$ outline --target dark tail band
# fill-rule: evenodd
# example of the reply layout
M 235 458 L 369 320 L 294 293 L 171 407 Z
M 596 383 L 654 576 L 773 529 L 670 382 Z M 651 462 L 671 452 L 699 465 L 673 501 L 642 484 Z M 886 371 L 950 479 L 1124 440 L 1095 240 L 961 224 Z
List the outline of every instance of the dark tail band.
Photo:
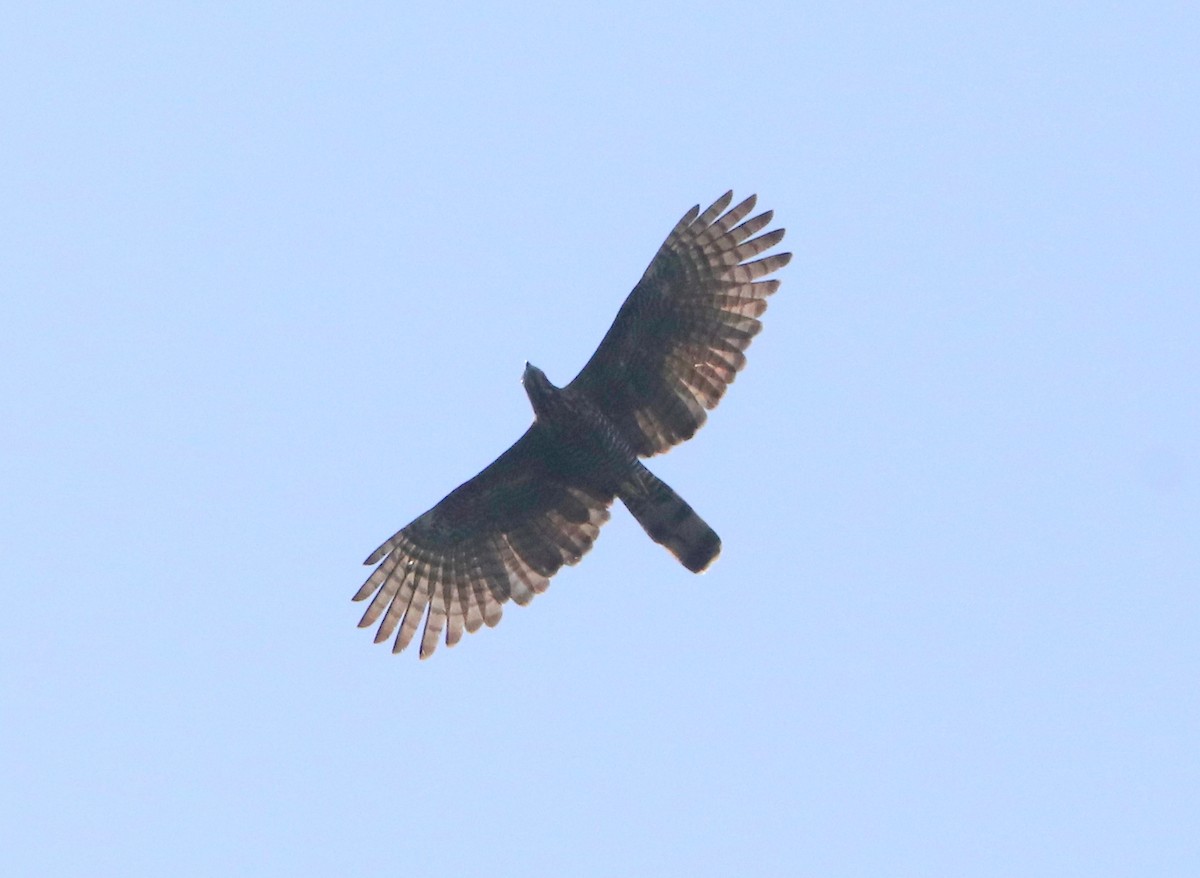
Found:
M 720 538 L 675 491 L 639 464 L 638 473 L 620 491 L 618 495 L 639 523 L 653 540 L 666 548 L 690 571 L 698 573 L 706 569 L 719 554 L 721 546 Z

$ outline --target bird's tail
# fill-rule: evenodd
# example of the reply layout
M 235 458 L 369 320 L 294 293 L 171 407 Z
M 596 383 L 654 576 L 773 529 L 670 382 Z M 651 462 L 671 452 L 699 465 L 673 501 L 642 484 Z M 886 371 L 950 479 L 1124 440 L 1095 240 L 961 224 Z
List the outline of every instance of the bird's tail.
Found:
M 706 569 L 720 552 L 721 545 L 720 538 L 704 520 L 672 489 L 639 463 L 634 476 L 621 487 L 618 495 L 639 523 L 654 541 L 664 546 L 690 571 L 698 573 Z

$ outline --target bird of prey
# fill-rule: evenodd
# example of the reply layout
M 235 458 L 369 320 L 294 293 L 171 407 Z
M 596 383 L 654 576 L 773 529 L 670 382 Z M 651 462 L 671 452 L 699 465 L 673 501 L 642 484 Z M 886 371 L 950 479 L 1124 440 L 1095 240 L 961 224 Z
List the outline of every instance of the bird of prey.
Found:
M 495 461 L 382 544 L 363 563 L 377 566 L 353 599 L 372 598 L 359 624 L 362 628 L 379 622 L 375 643 L 394 636 L 393 653 L 408 647 L 424 618 L 420 657 L 432 655 L 444 630 L 447 647 L 456 644 L 464 633 L 496 625 L 507 600 L 526 605 L 563 565 L 575 565 L 592 546 L 615 498 L 620 499 L 653 540 L 666 547 L 690 572 L 703 572 L 717 556 L 722 545 L 716 533 L 680 496 L 639 462 L 692 437 L 745 364 L 744 351 L 761 328 L 760 318 L 780 281 L 764 278 L 789 263 L 790 252 L 759 256 L 783 240 L 783 228 L 759 234 L 773 218 L 770 210 L 746 220 L 757 202 L 753 195 L 727 211 L 733 194 L 729 191 L 703 212 L 694 205 L 671 230 L 590 360 L 568 385 L 556 388 L 540 369 L 526 363 L 522 381 L 534 412 L 534 423 Z

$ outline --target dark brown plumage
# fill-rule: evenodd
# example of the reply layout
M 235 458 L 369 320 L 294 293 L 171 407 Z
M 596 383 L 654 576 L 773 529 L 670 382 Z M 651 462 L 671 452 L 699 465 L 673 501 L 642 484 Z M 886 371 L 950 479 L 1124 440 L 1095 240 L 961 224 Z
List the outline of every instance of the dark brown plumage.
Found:
M 683 499 L 642 465 L 638 458 L 656 455 L 693 436 L 745 364 L 744 351 L 762 326 L 758 319 L 780 281 L 761 279 L 789 263 L 790 252 L 756 257 L 783 240 L 783 228 L 754 237 L 772 220 L 770 210 L 746 221 L 755 204 L 754 195 L 725 212 L 733 196 L 728 192 L 702 213 L 694 206 L 671 231 L 588 363 L 567 387 L 555 388 L 540 370 L 527 364 L 523 381 L 535 413 L 534 423 L 503 455 L 379 547 L 364 563 L 379 564 L 353 599 L 373 597 L 359 624 L 364 627 L 379 621 L 376 643 L 395 635 L 393 651 L 405 649 L 425 618 L 420 657 L 431 655 L 444 631 L 446 645 L 453 646 L 467 632 L 498 623 L 504 602 L 528 603 L 564 564 L 575 564 L 590 549 L 618 496 L 650 536 L 694 572 L 702 572 L 720 552 L 720 539 Z

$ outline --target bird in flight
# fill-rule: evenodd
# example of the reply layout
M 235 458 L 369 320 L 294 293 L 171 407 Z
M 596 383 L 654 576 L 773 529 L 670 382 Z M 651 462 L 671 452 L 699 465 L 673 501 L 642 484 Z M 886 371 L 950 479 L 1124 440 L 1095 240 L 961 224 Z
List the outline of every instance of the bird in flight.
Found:
M 573 565 L 590 549 L 618 497 L 654 541 L 664 546 L 691 572 L 705 571 L 722 547 L 717 534 L 681 497 L 640 462 L 692 437 L 746 363 L 744 351 L 761 328 L 760 317 L 781 281 L 764 278 L 790 262 L 790 252 L 759 256 L 783 240 L 784 228 L 759 234 L 772 220 L 771 210 L 748 219 L 757 201 L 753 195 L 728 210 L 733 194 L 729 191 L 703 212 L 695 205 L 675 225 L 626 301 L 593 356 L 569 385 L 556 388 L 540 369 L 526 363 L 522 381 L 534 412 L 534 423 L 495 461 L 382 544 L 363 563 L 376 566 L 353 600 L 371 599 L 358 626 L 379 623 L 375 643 L 394 637 L 393 653 L 407 648 L 424 618 L 419 657 L 431 656 L 444 632 L 448 648 L 484 625 L 495 626 L 508 599 L 527 605 L 564 564 Z

